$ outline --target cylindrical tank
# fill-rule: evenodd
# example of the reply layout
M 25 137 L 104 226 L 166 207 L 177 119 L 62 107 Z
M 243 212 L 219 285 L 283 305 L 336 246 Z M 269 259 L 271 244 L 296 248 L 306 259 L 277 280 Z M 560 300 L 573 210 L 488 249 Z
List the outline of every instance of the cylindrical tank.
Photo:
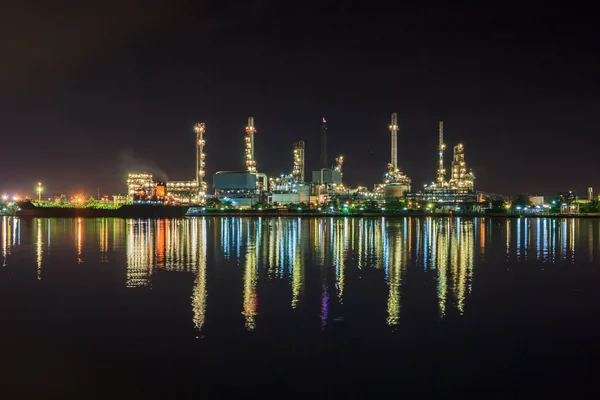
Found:
M 390 184 L 386 184 L 384 190 L 384 194 L 386 198 L 388 197 L 392 198 L 397 197 L 401 197 L 405 194 L 404 193 L 409 191 L 410 189 L 407 185 L 403 184 L 397 184 L 394 183 Z

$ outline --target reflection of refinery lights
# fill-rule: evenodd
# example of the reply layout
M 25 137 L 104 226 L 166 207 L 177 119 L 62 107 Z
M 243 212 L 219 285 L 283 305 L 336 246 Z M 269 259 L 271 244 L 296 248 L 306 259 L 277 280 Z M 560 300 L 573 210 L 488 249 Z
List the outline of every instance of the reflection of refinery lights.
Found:
M 448 254 L 449 242 L 448 238 L 449 230 L 450 229 L 448 224 L 439 224 L 439 228 L 435 232 L 437 239 L 437 246 L 435 254 L 435 264 L 437 271 L 437 279 L 438 283 L 437 288 L 438 302 L 438 306 L 441 317 L 444 317 L 446 313 L 447 287 L 448 283 Z
M 149 221 L 145 222 L 139 220 L 129 222 L 127 231 L 127 287 L 143 287 L 149 285 L 152 271 L 152 264 L 154 257 L 154 248 L 152 245 L 152 234 Z
M 480 234 L 479 238 L 480 244 L 480 250 L 481 256 L 483 256 L 485 252 L 485 241 L 486 229 L 485 231 L 486 226 L 485 219 L 482 218 L 480 222 Z M 539 220 L 538 218 L 538 222 L 539 224 Z
M 403 231 L 397 230 L 390 230 L 386 238 L 389 249 L 384 262 L 389 265 L 385 268 L 389 271 L 388 278 L 389 291 L 388 295 L 387 312 L 388 316 L 386 321 L 389 326 L 394 326 L 398 325 L 400 319 L 401 303 L 401 286 L 402 276 L 405 271 L 407 265 L 408 255 L 407 236 L 403 234 Z M 403 224 L 408 224 L 405 218 Z
M 580 223 L 578 219 L 570 219 L 569 221 L 570 225 L 570 229 L 569 246 L 571 253 L 571 262 L 574 263 L 575 261 L 575 224 L 576 224 Z
M 108 219 L 105 218 L 100 221 L 100 231 L 99 236 L 100 246 L 101 258 L 101 262 L 104 263 L 108 262 L 107 254 L 108 250 Z
M 157 267 L 169 271 L 194 272 L 197 266 L 198 253 L 197 238 L 198 233 L 191 223 L 192 220 L 165 220 L 163 229 L 163 220 L 159 221 L 155 224 L 148 220 L 148 229 L 156 233 L 156 239 L 151 239 L 150 245 L 154 245 L 153 251 L 157 252 L 152 254 L 152 261 L 155 262 Z
M 460 314 L 464 313 L 466 293 L 471 291 L 471 278 L 473 263 L 473 223 L 464 221 L 459 228 L 463 231 L 463 235 L 461 235 L 459 246 L 456 252 L 459 253 L 459 261 L 457 267 L 455 264 L 454 283 L 454 293 L 457 300 L 457 308 Z
M 168 220 L 163 219 L 159 219 L 156 223 L 156 268 L 160 269 L 164 269 L 166 266 L 166 250 L 167 238 L 166 233 L 168 226 Z
M 20 220 L 16 218 L 13 218 L 12 223 L 13 221 L 13 234 L 12 245 L 16 244 L 20 246 Z
M 328 316 L 329 296 L 328 289 L 326 285 L 323 285 L 322 288 L 323 290 L 321 300 L 321 313 L 320 311 L 321 325 L 323 331 L 326 327 Z
M 252 331 L 255 329 L 256 325 L 255 317 L 257 314 L 257 310 L 258 296 L 256 288 L 257 282 L 257 260 L 256 253 L 259 247 L 258 241 L 256 237 L 256 232 L 252 232 L 253 236 L 248 238 L 244 276 L 244 301 L 242 314 L 246 317 L 246 321 L 245 325 L 247 330 Z
M 506 233 L 506 259 L 508 260 L 510 253 L 510 245 L 511 229 L 510 218 L 507 218 L 506 221 L 506 225 L 505 229 Z
M 3 262 L 3 266 L 7 266 L 7 256 L 9 251 L 10 245 L 10 239 L 9 226 L 8 228 L 9 222 L 9 218 L 4 216 L 3 218 L 2 216 L 2 250 Z
M 343 303 L 345 272 L 346 249 L 347 249 L 349 245 L 348 241 L 349 219 L 345 217 L 342 223 L 339 219 L 336 223 L 334 233 L 334 262 L 336 269 L 336 279 L 339 303 Z
M 49 252 L 51 244 L 51 223 L 48 221 L 47 225 L 46 223 L 47 229 L 47 246 L 46 246 L 48 254 L 49 254 Z
M 566 261 L 567 245 L 567 222 L 564 218 L 561 223 L 561 230 L 560 235 L 561 233 L 561 257 L 562 261 Z
M 78 256 L 77 260 L 78 264 L 82 263 L 83 261 L 81 257 L 82 251 L 82 228 L 81 224 L 82 222 L 81 218 L 78 218 L 77 223 L 77 256 Z
M 195 237 L 195 241 L 199 241 L 199 247 L 200 247 L 196 277 L 192 297 L 193 321 L 195 328 L 200 331 L 205 321 L 206 303 L 207 299 L 206 276 L 207 261 L 206 256 L 207 247 L 206 240 L 206 221 L 204 217 L 200 219 L 193 219 L 193 227 L 195 231 L 200 231 L 199 237 Z
M 297 232 L 296 239 L 294 245 L 293 267 L 292 272 L 292 302 L 291 304 L 292 308 L 296 308 L 301 297 L 302 291 L 304 284 L 304 261 L 302 257 L 301 236 L 301 223 L 299 218 L 295 223 L 297 224 Z
M 276 220 L 270 220 L 269 225 L 268 256 L 268 278 L 271 279 L 275 278 L 275 269 L 279 260 L 278 252 L 280 247 L 276 245 L 281 241 L 281 229 L 280 219 Z
M 37 270 L 37 279 L 41 281 L 41 277 L 42 255 L 42 228 L 41 219 L 37 218 L 37 235 L 36 248 Z

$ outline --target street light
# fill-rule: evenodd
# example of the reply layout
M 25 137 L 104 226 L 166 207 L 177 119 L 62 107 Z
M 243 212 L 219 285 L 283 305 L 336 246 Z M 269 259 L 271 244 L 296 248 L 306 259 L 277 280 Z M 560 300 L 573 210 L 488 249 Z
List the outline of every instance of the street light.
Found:
M 38 201 L 41 201 L 42 185 L 42 183 L 40 182 L 38 182 L 38 185 L 36 190 L 38 195 Z

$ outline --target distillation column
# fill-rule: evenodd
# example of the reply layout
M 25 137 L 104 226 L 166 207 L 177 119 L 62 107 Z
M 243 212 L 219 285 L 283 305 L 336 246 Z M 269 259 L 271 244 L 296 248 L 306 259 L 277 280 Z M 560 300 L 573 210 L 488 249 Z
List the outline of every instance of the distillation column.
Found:
M 300 140 L 301 141 L 293 143 L 293 150 L 294 162 L 292 174 L 295 182 L 298 183 L 304 183 L 304 178 L 305 150 L 304 152 L 305 146 L 304 141 Z
M 452 179 L 455 185 L 459 187 L 463 187 L 466 174 L 466 164 L 464 154 L 464 148 L 462 144 L 459 144 L 454 147 L 454 158 L 452 164 Z
M 248 173 L 256 173 L 256 162 L 254 156 L 254 134 L 256 131 L 254 124 L 254 118 L 249 116 L 248 120 L 248 124 L 245 130 L 246 134 L 245 141 L 245 151 L 246 165 L 246 169 Z
M 195 123 L 194 130 L 196 134 L 196 179 L 198 194 L 198 203 L 204 203 L 205 199 L 206 189 L 206 182 L 204 181 L 205 173 L 205 156 L 204 151 L 205 141 L 204 137 L 205 129 L 205 123 Z
M 443 121 L 439 121 L 439 161 L 437 177 L 437 183 L 439 187 L 445 186 L 446 182 L 445 181 L 445 175 L 446 173 L 444 168 L 443 153 L 445 149 L 445 145 L 443 141 Z

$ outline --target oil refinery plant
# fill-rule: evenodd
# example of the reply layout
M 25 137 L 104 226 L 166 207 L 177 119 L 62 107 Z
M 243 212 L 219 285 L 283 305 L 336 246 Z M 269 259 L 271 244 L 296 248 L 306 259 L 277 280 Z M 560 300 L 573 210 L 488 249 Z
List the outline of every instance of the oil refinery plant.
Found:
M 206 178 L 205 138 L 206 126 L 203 122 L 193 125 L 196 136 L 196 164 L 195 179 L 186 181 L 154 181 L 152 174 L 142 172 L 129 174 L 127 182 L 128 189 L 126 198 L 122 199 L 122 203 L 137 204 L 204 205 L 210 203 L 227 204 L 234 208 L 250 208 L 258 205 L 285 206 L 292 204 L 320 207 L 333 201 L 369 200 L 383 204 L 392 201 L 402 201 L 409 208 L 421 207 L 423 203 L 428 203 L 430 208 L 451 210 L 472 209 L 485 198 L 474 189 L 474 173 L 466 166 L 464 145 L 460 144 L 454 145 L 449 177 L 444 166 L 444 154 L 446 149 L 443 133 L 443 122 L 439 121 L 437 173 L 435 181 L 415 191 L 411 190 L 412 181 L 400 168 L 398 157 L 398 134 L 399 130 L 397 113 L 392 113 L 389 128 L 391 139 L 391 157 L 381 183 L 375 185 L 371 192 L 364 187 L 351 189 L 343 183 L 344 155 L 337 156 L 333 166 L 328 163 L 327 121 L 323 117 L 320 129 L 320 169 L 311 171 L 310 182 L 306 182 L 305 163 L 305 142 L 301 139 L 291 145 L 292 162 L 289 174 L 272 177 L 261 171 L 255 157 L 255 135 L 257 131 L 253 117 L 249 117 L 245 128 L 243 170 L 219 171 L 213 174 L 212 189 L 208 189 Z

